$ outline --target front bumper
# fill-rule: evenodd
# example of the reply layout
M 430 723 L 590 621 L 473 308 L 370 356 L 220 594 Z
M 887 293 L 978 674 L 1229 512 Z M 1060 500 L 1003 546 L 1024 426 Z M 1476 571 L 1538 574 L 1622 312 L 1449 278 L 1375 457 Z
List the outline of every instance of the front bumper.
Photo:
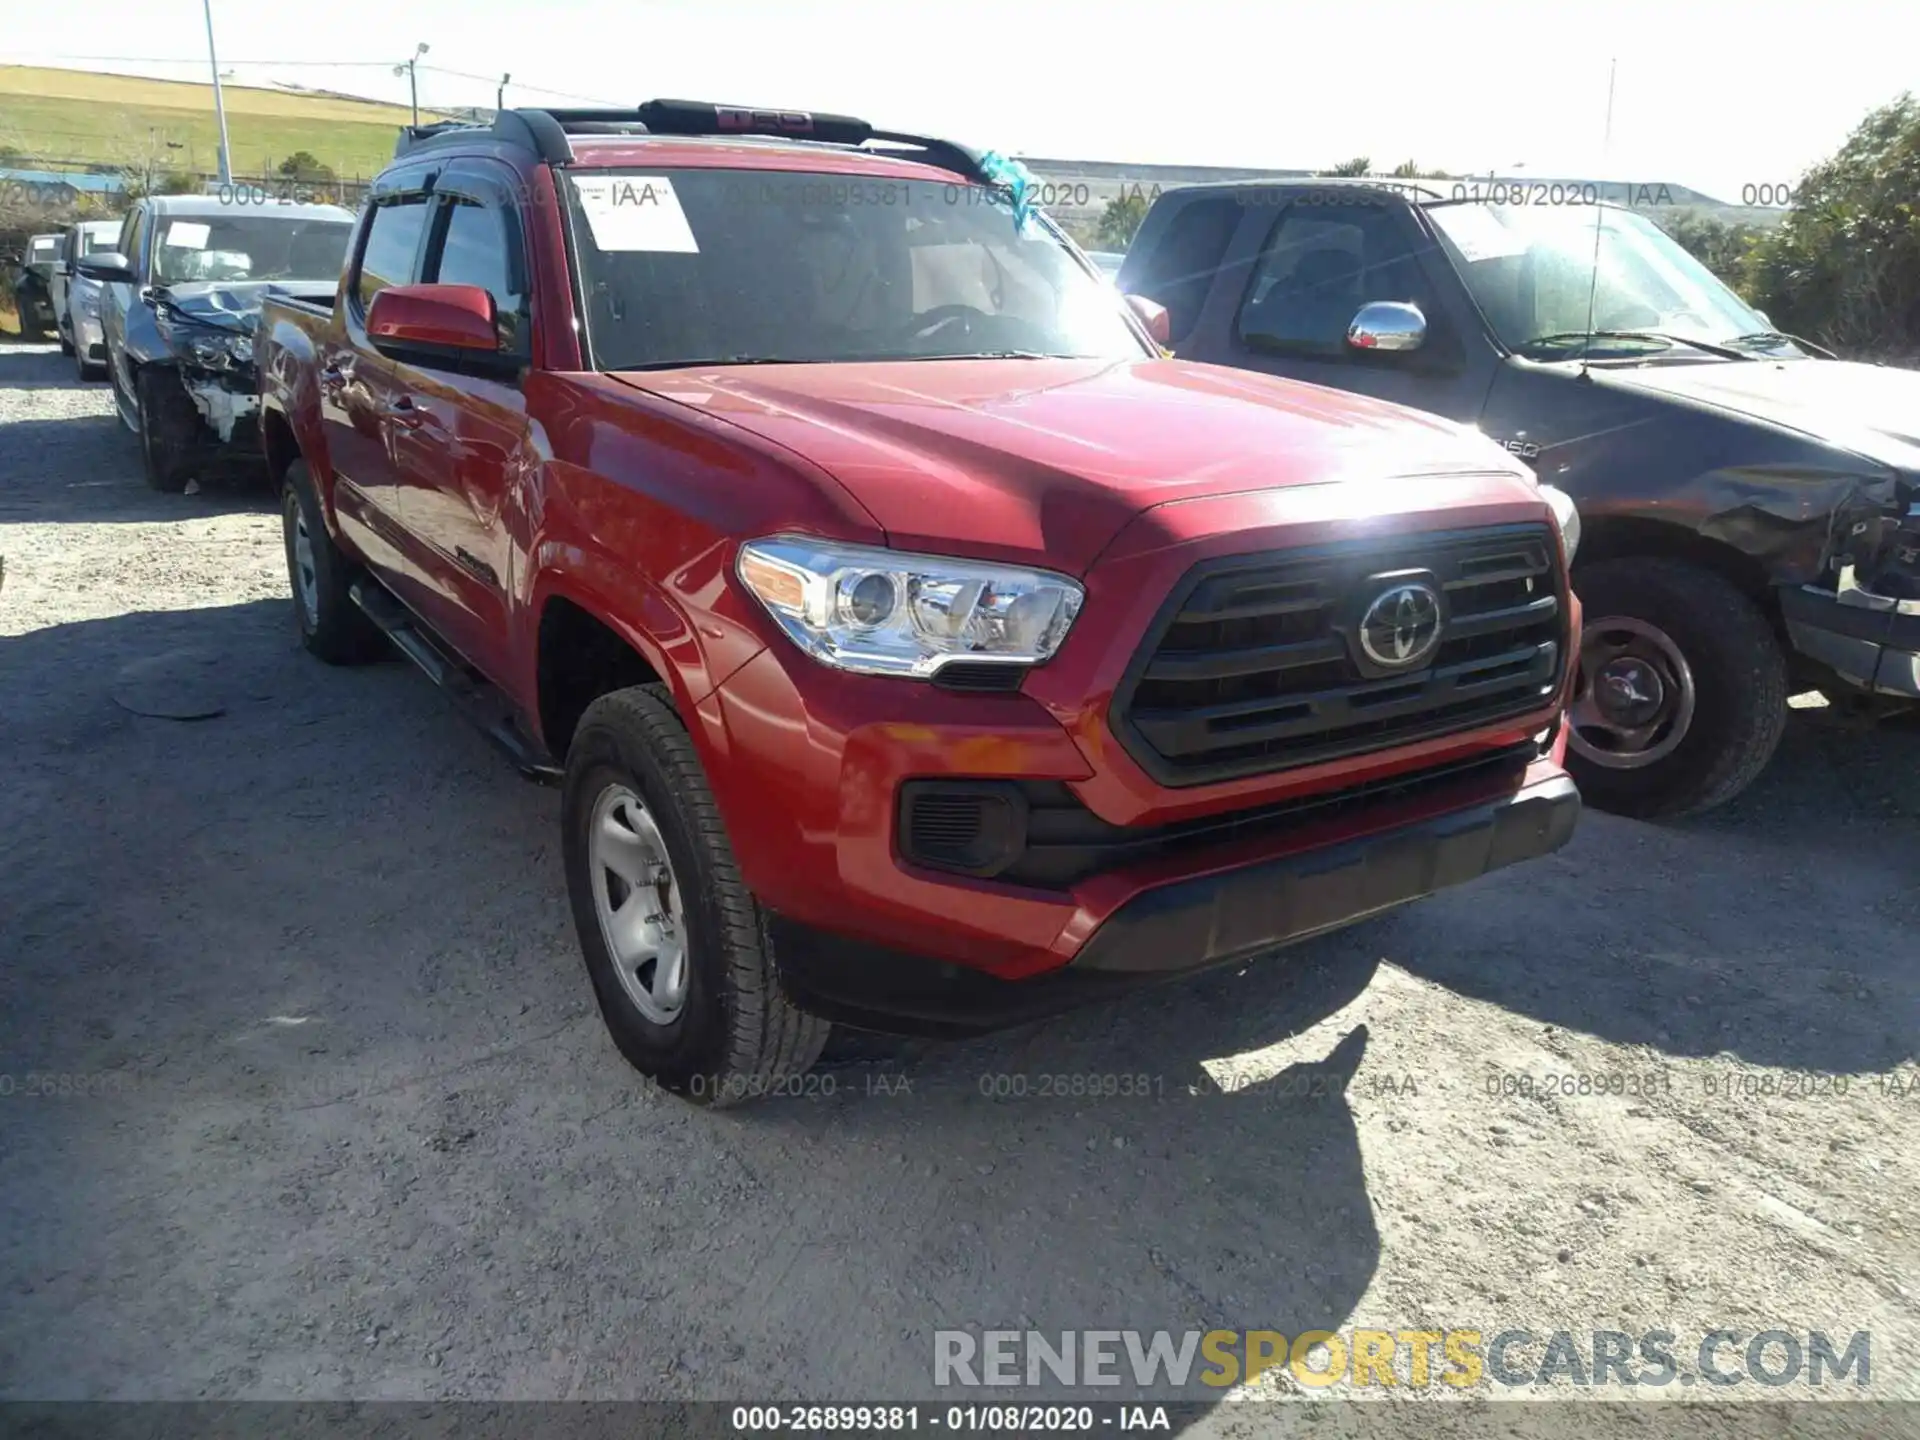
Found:
M 207 426 L 222 445 L 237 445 L 250 448 L 256 438 L 260 398 L 253 384 L 252 371 L 217 373 L 183 367 L 181 373 L 183 386 Z
M 1114 697 L 1181 579 L 1215 557 L 1341 544 L 1380 534 L 1379 497 L 1367 487 L 1331 485 L 1165 505 L 1136 521 L 1088 576 L 1084 614 L 1060 652 L 1010 693 L 955 693 L 931 684 L 845 673 L 817 663 L 774 632 L 753 652 L 717 644 L 731 662 L 690 704 L 689 721 L 744 881 L 776 921 L 775 953 L 795 993 L 849 1023 L 869 1011 L 881 1028 L 923 1028 L 951 1008 L 964 1029 L 1070 996 L 1205 967 L 1303 938 L 1564 843 L 1579 803 L 1561 768 L 1569 674 L 1533 708 L 1462 728 L 1403 733 L 1378 749 L 1325 755 L 1170 787 L 1142 769 L 1113 728 Z M 1418 490 L 1395 490 L 1395 535 L 1540 525 L 1539 497 L 1506 477 L 1425 478 Z M 908 976 L 929 967 L 952 1004 L 915 1001 Z M 964 791 L 979 800 L 978 845 L 963 837 L 959 819 Z M 1495 819 L 1525 795 L 1519 816 L 1558 816 L 1523 843 L 1533 820 Z M 725 607 L 699 621 L 701 634 L 727 639 Z M 1578 634 L 1579 605 L 1566 596 L 1565 634 Z
M 105 363 L 106 351 L 103 329 L 97 314 L 90 317 L 75 311 L 72 317 L 73 340 L 77 350 L 89 364 Z
M 780 917 L 773 922 L 772 939 L 784 986 L 802 1007 L 840 1023 L 881 1030 L 956 1036 L 1017 1024 L 1145 984 L 1255 958 L 1519 862 L 1548 854 L 1568 843 L 1577 822 L 1581 802 L 1573 782 L 1553 766 L 1541 770 L 1517 791 L 1323 848 L 1308 848 L 1140 892 L 1109 915 L 1066 966 L 1033 979 L 1008 981 L 968 967 L 863 943 Z
M 1804 585 L 1779 592 L 1790 639 L 1801 654 L 1833 671 L 1848 684 L 1864 692 L 1920 700 L 1920 599 L 1898 599 L 1871 592 L 1857 585 L 1849 567 L 1832 591 Z

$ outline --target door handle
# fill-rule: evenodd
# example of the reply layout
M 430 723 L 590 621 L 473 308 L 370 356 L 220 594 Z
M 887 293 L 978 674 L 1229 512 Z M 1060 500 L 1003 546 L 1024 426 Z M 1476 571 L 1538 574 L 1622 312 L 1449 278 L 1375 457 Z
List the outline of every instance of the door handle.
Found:
M 380 415 L 407 429 L 419 429 L 428 418 L 425 412 L 418 408 L 410 396 L 404 395 L 381 407 Z

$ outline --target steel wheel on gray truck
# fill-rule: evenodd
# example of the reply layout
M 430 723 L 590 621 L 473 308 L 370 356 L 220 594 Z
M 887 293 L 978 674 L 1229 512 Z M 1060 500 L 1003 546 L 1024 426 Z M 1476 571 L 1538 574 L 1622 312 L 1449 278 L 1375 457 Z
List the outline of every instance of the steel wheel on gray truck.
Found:
M 743 883 L 699 759 L 663 685 L 645 685 L 612 692 L 587 707 L 568 750 L 562 805 L 563 847 L 571 904 L 586 963 L 603 1017 L 619 1049 L 631 1064 L 667 1089 L 698 1103 L 721 1107 L 773 1093 L 814 1064 L 827 1040 L 828 1024 L 795 1008 L 780 990 L 760 908 Z
M 1567 765 L 1587 802 L 1603 810 L 1646 819 L 1705 811 L 1732 798 L 1761 773 L 1779 743 L 1786 721 L 1787 667 L 1777 638 L 1760 608 L 1728 580 L 1710 571 L 1666 558 L 1620 558 L 1576 569 L 1573 584 L 1585 612 L 1578 682 L 1571 712 Z
M 348 593 L 352 569 L 326 529 L 306 462 L 296 459 L 289 467 L 283 481 L 281 501 L 284 540 L 296 628 L 304 648 L 330 664 L 354 664 L 382 656 L 388 649 L 385 639 Z

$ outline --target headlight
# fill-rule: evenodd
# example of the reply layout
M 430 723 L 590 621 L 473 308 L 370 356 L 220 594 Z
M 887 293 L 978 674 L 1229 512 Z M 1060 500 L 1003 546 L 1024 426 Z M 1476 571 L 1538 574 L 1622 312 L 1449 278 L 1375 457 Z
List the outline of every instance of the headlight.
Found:
M 1570 564 L 1580 544 L 1581 524 L 1578 512 L 1572 497 L 1565 492 L 1553 486 L 1542 484 L 1538 488 L 1553 510 L 1560 532 L 1567 558 Z
M 185 337 L 185 345 L 188 352 L 197 363 L 210 368 L 223 369 L 250 363 L 252 359 L 252 343 L 249 337 L 241 335 L 209 334 L 190 334 Z
M 77 312 L 88 318 L 98 318 L 100 301 L 97 289 L 90 288 L 77 293 L 74 302 Z
M 858 673 L 925 678 L 955 660 L 1031 665 L 1048 660 L 1060 647 L 1085 597 L 1082 587 L 1070 578 L 1046 572 L 794 537 L 775 537 L 742 545 L 737 567 L 739 578 L 793 641 L 820 662 Z

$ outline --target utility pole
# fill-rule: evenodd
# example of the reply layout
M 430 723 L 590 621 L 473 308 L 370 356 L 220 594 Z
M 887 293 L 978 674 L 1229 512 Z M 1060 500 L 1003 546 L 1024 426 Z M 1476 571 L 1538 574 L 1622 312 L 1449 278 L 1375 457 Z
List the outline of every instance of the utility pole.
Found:
M 395 66 L 393 73 L 397 76 L 404 73 L 409 77 L 412 115 L 412 125 L 418 126 L 417 62 L 422 55 L 427 54 L 431 46 L 423 42 L 418 44 L 412 57 L 407 61 Z
M 504 91 L 511 78 L 510 72 L 502 75 L 497 91 L 496 102 L 496 114 L 504 110 Z
M 230 186 L 232 181 L 228 132 L 221 83 L 221 74 L 217 62 L 210 0 L 203 0 L 209 49 L 209 57 L 213 80 L 213 95 L 219 135 L 219 183 L 224 186 Z

